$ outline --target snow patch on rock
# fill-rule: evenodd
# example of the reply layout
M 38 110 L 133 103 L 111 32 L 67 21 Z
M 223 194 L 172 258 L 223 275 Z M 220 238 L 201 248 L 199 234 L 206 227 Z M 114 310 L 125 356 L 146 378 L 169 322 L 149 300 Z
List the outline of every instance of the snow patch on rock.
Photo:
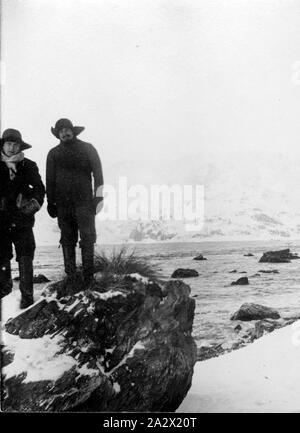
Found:
M 23 381 L 25 383 L 43 381 L 55 381 L 71 368 L 76 365 L 76 361 L 70 356 L 64 354 L 56 355 L 60 349 L 59 345 L 62 340 L 62 336 L 51 337 L 47 335 L 41 338 L 33 339 L 21 339 L 17 336 L 13 336 L 9 334 L 5 333 L 4 339 L 8 340 L 7 346 L 14 352 L 15 356 L 13 362 L 4 367 L 2 371 L 6 379 L 23 374 L 25 374 Z
M 116 394 L 120 393 L 121 389 L 121 388 L 118 382 L 114 382 L 113 384 L 113 388 Z
M 97 298 L 105 301 L 109 299 L 117 296 L 121 296 L 126 297 L 126 294 L 120 291 L 109 290 L 109 291 L 102 293 L 97 292 L 93 292 L 93 293 Z
M 148 284 L 149 282 L 149 278 L 143 276 L 138 273 L 134 273 L 130 274 L 126 274 L 129 276 L 136 279 L 136 280 L 140 281 L 145 284 Z

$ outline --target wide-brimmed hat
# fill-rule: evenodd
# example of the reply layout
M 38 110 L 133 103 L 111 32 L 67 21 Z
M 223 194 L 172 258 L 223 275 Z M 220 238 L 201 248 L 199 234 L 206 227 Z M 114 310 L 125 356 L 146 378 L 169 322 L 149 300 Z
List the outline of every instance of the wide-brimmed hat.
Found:
M 55 128 L 51 127 L 51 131 L 55 137 L 59 138 L 59 131 L 64 128 L 69 128 L 72 130 L 75 137 L 81 133 L 85 128 L 81 126 L 73 126 L 72 122 L 69 119 L 63 118 L 57 121 L 54 127 Z
M 32 147 L 31 145 L 27 143 L 22 140 L 22 136 L 20 132 L 19 131 L 15 129 L 9 128 L 4 131 L 0 140 L 0 146 L 1 148 L 4 144 L 4 143 L 9 141 L 19 143 L 21 147 L 20 150 L 23 150 L 28 149 Z

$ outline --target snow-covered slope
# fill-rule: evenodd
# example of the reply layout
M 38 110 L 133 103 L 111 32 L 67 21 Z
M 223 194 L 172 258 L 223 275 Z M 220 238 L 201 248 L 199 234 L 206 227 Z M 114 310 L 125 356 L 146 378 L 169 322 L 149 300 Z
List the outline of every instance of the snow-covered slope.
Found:
M 195 366 L 192 387 L 177 412 L 253 412 L 300 412 L 300 372 L 299 368 L 300 354 L 300 320 L 291 325 L 273 332 L 259 339 L 244 348 L 234 351 L 222 356 L 197 363 Z

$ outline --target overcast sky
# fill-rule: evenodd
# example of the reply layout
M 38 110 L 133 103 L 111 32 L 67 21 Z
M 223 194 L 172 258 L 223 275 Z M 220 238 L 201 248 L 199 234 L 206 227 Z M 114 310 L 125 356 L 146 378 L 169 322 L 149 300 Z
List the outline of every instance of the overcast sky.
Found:
M 189 155 L 214 153 L 221 158 L 232 158 L 269 152 L 271 157 L 277 152 L 300 155 L 300 85 L 292 84 L 293 64 L 300 60 L 300 0 L 282 0 L 218 0 L 2 0 L 2 59 L 6 72 L 6 79 L 2 88 L 2 131 L 9 126 L 20 129 L 25 140 L 34 146 L 26 155 L 37 161 L 43 173 L 47 151 L 58 143 L 49 130 L 59 117 L 68 117 L 76 124 L 87 127 L 79 138 L 92 142 L 99 151 L 105 169 L 115 163 L 125 161 L 147 164 L 155 170 L 155 162 L 170 161 Z

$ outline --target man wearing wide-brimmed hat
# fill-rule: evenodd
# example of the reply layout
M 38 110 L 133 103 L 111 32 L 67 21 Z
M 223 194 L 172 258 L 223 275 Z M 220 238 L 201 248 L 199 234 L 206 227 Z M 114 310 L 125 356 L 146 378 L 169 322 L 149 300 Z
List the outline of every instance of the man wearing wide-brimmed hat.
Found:
M 61 142 L 48 153 L 46 172 L 46 188 L 48 203 L 48 213 L 53 218 L 58 218 L 58 225 L 61 231 L 61 242 L 63 249 L 64 264 L 67 277 L 67 292 L 72 293 L 76 270 L 76 253 L 75 249 L 78 239 L 79 231 L 82 260 L 83 275 L 85 283 L 85 287 L 89 287 L 93 280 L 94 266 L 94 245 L 96 241 L 95 216 L 101 209 L 103 205 L 103 178 L 101 162 L 97 150 L 89 143 L 80 140 L 76 137 L 83 131 L 85 127 L 74 126 L 69 119 L 59 119 L 51 131 Z
M 36 163 L 24 157 L 23 151 L 32 147 L 23 141 L 21 134 L 18 130 L 12 129 L 8 129 L 3 132 L 0 142 L 0 148 L 1 154 L 0 165 L 0 284 L 1 298 L 10 293 L 12 289 L 11 268 L 10 260 L 13 258 L 12 249 L 14 243 L 16 254 L 16 259 L 19 265 L 21 300 L 20 308 L 26 308 L 33 303 L 33 262 L 35 247 L 35 241 L 33 231 L 34 221 L 34 214 L 39 210 L 43 203 L 45 194 L 45 188 L 41 179 Z

